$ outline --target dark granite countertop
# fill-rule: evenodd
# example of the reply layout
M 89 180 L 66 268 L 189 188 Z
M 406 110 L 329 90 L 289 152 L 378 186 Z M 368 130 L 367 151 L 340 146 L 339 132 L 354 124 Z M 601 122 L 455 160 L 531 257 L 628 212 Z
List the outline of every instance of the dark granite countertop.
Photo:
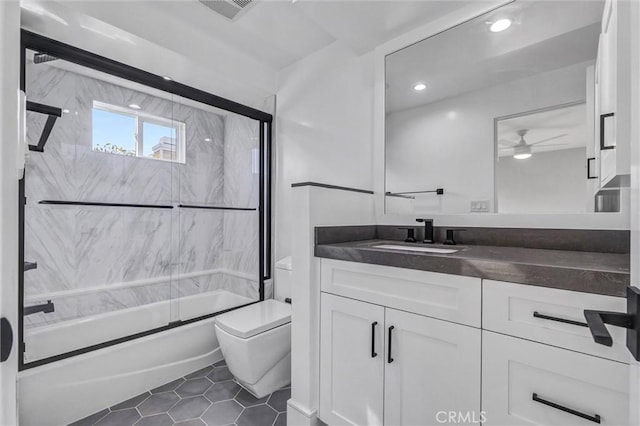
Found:
M 325 258 L 468 276 L 494 280 L 623 297 L 630 282 L 630 263 L 629 254 L 497 246 L 477 245 L 458 245 L 454 246 L 428 245 L 377 239 L 319 244 L 315 245 L 315 256 Z M 404 250 L 375 248 L 374 246 L 383 244 L 404 245 L 411 247 L 424 247 L 458 249 L 456 253 L 446 254 L 426 253 Z

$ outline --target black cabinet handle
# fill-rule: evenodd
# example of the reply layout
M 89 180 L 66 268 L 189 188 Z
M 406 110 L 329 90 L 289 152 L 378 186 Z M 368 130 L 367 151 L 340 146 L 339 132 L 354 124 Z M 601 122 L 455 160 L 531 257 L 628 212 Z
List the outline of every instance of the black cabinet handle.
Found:
M 539 312 L 535 311 L 533 313 L 533 317 L 549 320 L 564 323 L 575 325 L 577 326 L 588 327 L 587 323 L 572 320 L 556 317 L 550 316 L 538 313 Z
M 537 393 L 533 393 L 532 396 L 533 401 L 546 405 L 564 412 L 566 412 L 576 416 L 599 424 L 601 423 L 601 419 L 600 415 L 596 415 L 592 416 L 563 406 L 553 402 L 538 397 Z
M 596 157 L 589 157 L 591 158 L 587 158 L 587 179 L 595 179 L 598 177 L 594 175 L 592 175 L 592 162 L 594 162 L 595 164 Z
M 371 357 L 374 358 L 378 355 L 377 354 L 375 351 L 375 329 L 378 323 L 377 321 L 376 321 L 372 323 L 371 328 Z
M 392 357 L 392 332 L 395 327 L 394 326 L 390 326 L 388 329 L 388 357 L 387 361 L 388 363 L 392 363 L 394 360 Z

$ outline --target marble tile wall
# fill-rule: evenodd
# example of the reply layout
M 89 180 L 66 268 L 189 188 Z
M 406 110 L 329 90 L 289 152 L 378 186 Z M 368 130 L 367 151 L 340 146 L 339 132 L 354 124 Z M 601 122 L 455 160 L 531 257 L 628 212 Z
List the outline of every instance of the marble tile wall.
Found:
M 230 275 L 212 274 L 178 280 L 178 274 L 220 269 L 258 275 L 258 243 L 257 212 L 245 212 L 175 208 L 170 210 L 108 207 L 42 205 L 37 202 L 44 199 L 146 204 L 189 204 L 244 207 L 257 207 L 258 175 L 252 172 L 252 149 L 257 146 L 257 121 L 231 114 L 225 116 L 179 103 L 179 98 L 164 99 L 54 66 L 57 62 L 27 66 L 27 96 L 29 100 L 61 107 L 70 111 L 57 121 L 43 153 L 32 152 L 27 162 L 25 223 L 25 261 L 38 261 L 38 268 L 25 273 L 25 295 L 35 303 L 38 295 L 101 286 L 115 285 L 114 289 L 58 298 L 55 313 L 31 315 L 25 318 L 25 325 L 29 327 L 151 303 L 171 298 L 224 288 L 243 295 L 257 295 L 257 282 Z M 92 150 L 91 112 L 93 100 L 121 106 L 136 102 L 147 113 L 186 122 L 186 164 L 96 152 Z M 44 122 L 39 114 L 29 113 L 27 119 L 29 143 L 36 144 Z M 168 276 L 166 281 L 122 288 L 121 283 Z

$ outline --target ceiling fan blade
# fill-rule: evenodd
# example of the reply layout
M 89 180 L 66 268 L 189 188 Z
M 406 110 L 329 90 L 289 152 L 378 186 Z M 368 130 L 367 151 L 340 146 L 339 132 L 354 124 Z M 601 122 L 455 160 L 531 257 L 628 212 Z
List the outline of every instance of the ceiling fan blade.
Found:
M 535 148 L 542 148 L 558 146 L 564 146 L 569 145 L 566 143 L 563 143 L 559 144 L 552 144 L 548 145 L 538 146 Z
M 562 134 L 549 138 L 545 139 L 529 144 L 531 146 L 537 145 L 541 143 L 547 142 L 553 140 L 567 136 L 569 135 L 567 134 Z

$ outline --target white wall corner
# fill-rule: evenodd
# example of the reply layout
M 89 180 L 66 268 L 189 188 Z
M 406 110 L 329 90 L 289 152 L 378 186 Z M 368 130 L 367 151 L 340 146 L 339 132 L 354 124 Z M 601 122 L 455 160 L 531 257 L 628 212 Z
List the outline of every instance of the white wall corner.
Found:
M 292 188 L 293 199 L 292 206 L 294 212 L 292 228 L 293 239 L 292 244 L 293 283 L 292 296 L 292 399 L 296 413 L 294 418 L 311 422 L 302 424 L 314 424 L 314 414 L 318 409 L 320 332 L 319 327 L 320 303 L 320 259 L 314 258 L 315 226 L 374 224 L 373 196 L 369 194 L 307 186 Z

